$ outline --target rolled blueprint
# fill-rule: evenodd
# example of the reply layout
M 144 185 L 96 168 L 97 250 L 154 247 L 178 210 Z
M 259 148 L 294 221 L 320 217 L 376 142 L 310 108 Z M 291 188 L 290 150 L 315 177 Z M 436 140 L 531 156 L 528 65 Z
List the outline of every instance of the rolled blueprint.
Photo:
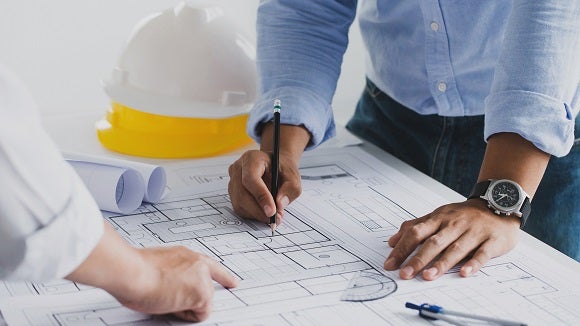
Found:
M 94 198 L 100 209 L 113 212 L 125 214 L 129 213 L 137 209 L 141 204 L 143 200 L 145 191 L 145 187 L 143 179 L 139 173 L 133 169 L 95 163 L 90 162 L 72 161 L 68 162 L 76 171 Z
M 98 164 L 106 165 L 129 168 L 136 170 L 143 178 L 145 186 L 143 200 L 147 202 L 154 203 L 160 201 L 165 193 L 167 181 L 166 171 L 163 167 L 156 165 L 132 161 L 113 158 L 90 155 L 75 153 L 64 153 L 64 157 L 69 161 L 90 162 Z

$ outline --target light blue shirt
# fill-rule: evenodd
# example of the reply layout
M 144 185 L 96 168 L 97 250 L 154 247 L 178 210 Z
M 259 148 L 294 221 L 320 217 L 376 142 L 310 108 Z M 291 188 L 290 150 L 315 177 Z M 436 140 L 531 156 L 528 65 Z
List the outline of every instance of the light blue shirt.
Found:
M 443 116 L 468 116 L 485 114 L 484 139 L 498 132 L 515 132 L 533 143 L 540 149 L 555 156 L 565 156 L 574 142 L 574 119 L 580 109 L 580 0 L 523 1 L 375 0 L 363 0 L 360 5 L 359 22 L 366 49 L 366 74 L 380 89 L 402 104 L 421 114 L 437 114 Z M 321 0 L 263 0 L 259 7 L 257 24 L 258 40 L 257 62 L 260 79 L 260 96 L 251 113 L 248 128 L 248 133 L 258 141 L 262 123 L 272 120 L 272 100 L 279 97 L 283 104 L 282 124 L 305 125 L 313 137 L 308 148 L 313 148 L 334 135 L 335 129 L 331 105 L 344 53 L 348 43 L 348 30 L 356 14 L 357 1 Z

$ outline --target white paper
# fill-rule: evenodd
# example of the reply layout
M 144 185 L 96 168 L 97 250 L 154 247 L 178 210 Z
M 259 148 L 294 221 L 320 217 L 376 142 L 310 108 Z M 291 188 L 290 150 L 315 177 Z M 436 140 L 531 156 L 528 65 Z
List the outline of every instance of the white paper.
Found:
M 415 312 L 404 307 L 405 302 L 437 304 L 447 309 L 524 322 L 533 325 L 580 324 L 580 312 L 575 304 L 580 298 L 579 264 L 570 260 L 553 258 L 557 253 L 522 232 L 523 241 L 510 253 L 491 261 L 471 278 L 461 278 L 455 268 L 436 281 L 427 282 L 419 278 L 404 281 L 399 279 L 397 272 L 384 272 L 382 265 L 390 250 L 384 241 L 396 231 L 402 221 L 419 216 L 447 201 L 358 148 L 309 152 L 303 157 L 301 168 L 303 191 L 301 197 L 286 209 L 284 220 L 271 238 L 268 225 L 237 218 L 233 213 L 226 186 L 217 192 L 199 193 L 204 184 L 195 186 L 197 193 L 166 199 L 161 203 L 144 205 L 130 215 L 106 215 L 107 221 L 134 246 L 164 246 L 181 245 L 213 257 L 241 279 L 239 288 L 226 290 L 216 285 L 213 313 L 206 325 L 394 325 L 427 324 Z M 7 298 L 0 303 L 0 308 L 8 323 L 18 325 L 44 325 L 57 320 L 61 325 L 88 324 L 113 325 L 119 322 L 131 323 L 176 324 L 174 320 L 148 316 L 130 311 L 100 291 L 81 289 L 61 296 L 42 295 Z M 360 277 L 367 277 L 362 283 L 371 285 L 354 294 L 376 300 L 357 302 L 346 302 L 340 300 Z M 213 166 L 228 166 L 230 159 L 219 158 Z M 384 289 L 391 290 L 394 285 L 396 291 L 383 298 Z M 203 180 L 204 173 L 198 169 L 197 179 Z M 194 176 L 193 170 L 188 170 L 187 176 Z M 59 289 L 72 289 L 63 285 Z
M 161 166 L 134 161 L 101 156 L 76 153 L 64 153 L 65 158 L 69 161 L 74 161 L 89 162 L 106 165 L 128 168 L 136 170 L 142 177 L 145 185 L 144 196 L 144 201 L 154 203 L 159 201 L 164 194 L 166 186 L 167 180 L 165 169 Z
M 126 214 L 132 212 L 140 206 L 145 193 L 145 186 L 141 175 L 132 169 L 107 165 L 76 161 L 68 161 L 83 181 L 95 200 L 99 208 L 103 210 Z
M 244 151 L 250 149 L 259 149 L 254 143 L 253 148 L 245 148 L 235 152 L 240 155 L 222 156 L 204 159 L 198 159 L 191 161 L 168 161 L 163 164 L 166 169 L 167 175 L 167 186 L 173 194 L 187 193 L 192 187 L 212 185 L 215 187 L 226 187 L 229 180 L 228 167 L 237 160 Z M 319 146 L 317 151 L 321 149 L 342 148 L 359 145 L 363 142 L 351 133 L 344 127 L 344 126 L 336 125 L 336 136 L 327 141 Z M 304 155 L 310 155 L 308 152 Z

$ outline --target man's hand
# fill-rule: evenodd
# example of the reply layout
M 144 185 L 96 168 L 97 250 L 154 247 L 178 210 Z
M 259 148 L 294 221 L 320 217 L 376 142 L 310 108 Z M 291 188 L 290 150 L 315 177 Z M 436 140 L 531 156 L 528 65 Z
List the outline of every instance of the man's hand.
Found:
M 228 189 L 234 210 L 240 217 L 255 219 L 269 224 L 269 217 L 275 214 L 277 215 L 276 223 L 280 225 L 284 212 L 284 208 L 301 194 L 301 182 L 298 167 L 298 162 L 293 158 L 281 153 L 280 156 L 279 185 L 278 196 L 275 203 L 268 186 L 271 184 L 271 154 L 260 150 L 252 150 L 246 152 L 236 161 L 229 168 L 230 181 L 228 185 Z
M 279 187 L 277 197 L 273 199 L 270 191 L 271 179 L 272 124 L 268 124 L 263 128 L 261 150 L 251 150 L 246 152 L 235 162 L 229 168 L 230 181 L 228 186 L 228 190 L 234 211 L 241 217 L 255 219 L 269 224 L 269 216 L 277 214 L 277 224 L 280 224 L 284 213 L 284 208 L 301 194 L 301 181 L 299 171 L 299 162 L 304 149 L 309 142 L 310 136 L 307 130 L 299 126 L 281 125 L 280 132 L 280 146 Z
M 394 270 L 403 264 L 400 273 L 401 278 L 410 279 L 427 267 L 422 273 L 424 280 L 434 280 L 464 259 L 468 259 L 460 270 L 460 275 L 466 277 L 476 272 L 491 258 L 504 254 L 515 246 L 519 238 L 520 219 L 515 217 L 498 216 L 491 211 L 483 200 L 471 199 L 464 202 L 445 205 L 427 215 L 417 219 L 404 222 L 399 230 L 388 242 L 394 248 L 383 265 L 386 270 Z M 489 138 L 478 180 L 495 179 L 508 179 L 516 181 L 532 198 L 540 182 L 549 160 L 550 156 L 537 148 L 533 144 L 515 133 L 498 133 Z M 420 246 L 417 253 L 404 263 L 414 250 Z
M 471 199 L 464 202 L 445 205 L 422 217 L 404 222 L 398 232 L 390 238 L 388 243 L 393 249 L 384 264 L 385 270 L 394 270 L 403 264 L 399 273 L 401 278 L 406 279 L 412 278 L 422 271 L 422 277 L 426 280 L 435 280 L 457 264 L 466 257 L 470 257 L 460 269 L 460 275 L 465 277 L 477 272 L 480 268 L 492 258 L 502 255 L 514 248 L 519 239 L 520 218 L 505 216 L 499 216 L 490 211 L 482 199 Z M 420 246 L 416 254 L 410 257 L 407 262 L 403 263 L 419 245 Z
M 150 314 L 161 314 L 172 313 L 185 320 L 195 322 L 205 320 L 211 311 L 214 289 L 212 279 L 227 288 L 236 287 L 239 281 L 216 261 L 206 256 L 183 247 L 139 249 L 129 246 L 105 221 L 105 230 L 103 236 L 93 251 L 79 267 L 66 277 L 69 280 L 101 288 L 113 295 L 119 302 L 131 309 Z
M 207 319 L 211 312 L 214 292 L 213 280 L 227 288 L 235 287 L 238 282 L 230 272 L 216 261 L 204 255 L 183 247 L 172 247 L 168 248 L 151 248 L 138 250 L 144 264 L 145 269 L 134 281 L 134 291 L 119 291 L 115 289 L 108 291 L 123 305 L 134 310 L 152 314 L 161 314 L 172 312 L 178 317 L 188 321 L 197 322 Z

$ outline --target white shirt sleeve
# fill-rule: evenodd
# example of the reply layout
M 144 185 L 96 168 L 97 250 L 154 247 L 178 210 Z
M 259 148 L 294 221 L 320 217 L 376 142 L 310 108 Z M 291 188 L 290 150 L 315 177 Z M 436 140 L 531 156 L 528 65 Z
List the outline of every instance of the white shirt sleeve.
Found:
M 0 278 L 16 280 L 45 280 L 64 277 L 74 270 L 89 254 L 101 238 L 103 231 L 103 220 L 99 210 L 93 199 L 76 173 L 63 159 L 59 151 L 42 128 L 35 106 L 29 95 L 16 78 L 0 65 Z

